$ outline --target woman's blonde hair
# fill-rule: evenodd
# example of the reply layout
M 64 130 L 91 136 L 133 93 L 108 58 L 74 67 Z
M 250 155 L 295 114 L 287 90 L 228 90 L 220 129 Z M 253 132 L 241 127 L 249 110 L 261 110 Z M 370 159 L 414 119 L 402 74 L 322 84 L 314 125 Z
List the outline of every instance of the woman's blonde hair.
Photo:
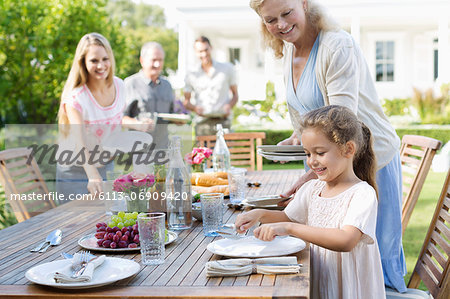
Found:
M 305 0 L 307 4 L 307 10 L 305 13 L 307 20 L 312 27 L 318 32 L 322 30 L 326 31 L 335 30 L 339 29 L 337 22 L 326 13 L 324 7 L 318 3 L 314 0 Z M 272 35 L 267 29 L 261 17 L 261 20 L 261 30 L 263 39 L 263 43 L 265 47 L 269 47 L 274 51 L 275 57 L 279 58 L 283 58 L 283 50 L 284 44 L 283 40 L 277 38 Z M 250 7 L 260 16 L 260 9 L 263 4 L 265 0 L 250 0 Z
M 63 101 L 69 97 L 72 90 L 87 83 L 88 79 L 88 72 L 86 66 L 85 58 L 90 46 L 95 45 L 101 46 L 105 49 L 111 64 L 110 70 L 106 80 L 107 84 L 109 85 L 113 84 L 113 79 L 115 71 L 115 61 L 112 49 L 107 39 L 99 33 L 88 33 L 81 38 L 77 46 L 73 63 L 63 90 L 58 115 L 58 124 L 68 124 L 68 120 L 66 112 L 63 106 Z
M 358 118 L 351 110 L 343 106 L 333 105 L 329 105 L 311 111 L 304 115 L 300 123 L 300 131 L 302 132 L 309 128 L 319 129 L 329 140 L 344 149 L 345 145 L 350 141 L 354 141 L 356 145 L 356 152 L 353 161 L 353 169 L 356 176 L 360 179 L 367 182 L 374 188 L 378 196 L 378 191 L 376 183 L 376 159 L 373 147 L 373 139 L 369 128 L 362 122 Z

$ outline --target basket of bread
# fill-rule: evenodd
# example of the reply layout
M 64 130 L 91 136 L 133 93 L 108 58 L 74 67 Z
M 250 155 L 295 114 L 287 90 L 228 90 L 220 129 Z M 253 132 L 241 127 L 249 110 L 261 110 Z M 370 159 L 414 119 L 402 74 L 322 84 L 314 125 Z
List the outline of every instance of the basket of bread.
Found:
M 208 193 L 223 193 L 225 197 L 229 195 L 228 180 L 228 176 L 226 172 L 212 172 L 208 173 L 191 173 L 191 179 L 192 191 L 199 194 Z

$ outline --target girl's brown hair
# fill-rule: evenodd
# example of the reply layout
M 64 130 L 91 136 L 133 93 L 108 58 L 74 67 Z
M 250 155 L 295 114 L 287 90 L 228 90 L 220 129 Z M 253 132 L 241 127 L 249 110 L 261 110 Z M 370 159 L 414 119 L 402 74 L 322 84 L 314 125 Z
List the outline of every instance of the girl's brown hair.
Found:
M 303 116 L 300 124 L 301 126 L 300 131 L 302 132 L 306 129 L 311 128 L 318 129 L 328 137 L 328 139 L 343 148 L 349 141 L 354 141 L 357 147 L 353 162 L 353 168 L 354 172 L 358 178 L 368 183 L 374 188 L 378 196 L 378 191 L 376 183 L 376 158 L 373 149 L 373 139 L 369 128 L 362 122 L 358 118 L 351 110 L 345 107 L 336 105 L 329 105 L 309 112 Z

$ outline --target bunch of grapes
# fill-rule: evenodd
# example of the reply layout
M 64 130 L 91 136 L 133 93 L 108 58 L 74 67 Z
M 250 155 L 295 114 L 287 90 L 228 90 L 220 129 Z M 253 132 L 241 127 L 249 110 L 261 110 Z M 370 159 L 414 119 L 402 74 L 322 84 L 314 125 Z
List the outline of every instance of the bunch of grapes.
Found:
M 122 211 L 119 211 L 117 215 L 113 215 L 112 214 L 111 219 L 108 223 L 107 226 L 112 228 L 117 226 L 120 230 L 124 227 L 134 226 L 133 225 L 137 223 L 136 222 L 138 216 L 138 212 L 128 213 L 126 213 Z
M 97 243 L 100 247 L 116 249 L 114 248 L 136 248 L 139 244 L 139 238 L 138 225 L 136 221 L 138 213 L 129 213 L 119 212 L 118 215 L 113 215 L 111 221 L 107 224 L 103 222 L 96 224 L 97 229 L 97 233 L 94 235 L 97 239 Z

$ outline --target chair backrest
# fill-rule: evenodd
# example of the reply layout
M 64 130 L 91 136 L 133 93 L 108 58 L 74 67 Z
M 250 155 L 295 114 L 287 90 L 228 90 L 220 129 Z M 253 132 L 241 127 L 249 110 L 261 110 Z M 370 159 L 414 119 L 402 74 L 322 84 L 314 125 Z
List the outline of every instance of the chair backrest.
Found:
M 438 140 L 424 136 L 410 135 L 404 135 L 402 139 L 402 143 L 400 151 L 400 156 L 401 160 L 403 177 L 402 182 L 403 201 L 402 208 L 402 234 L 405 230 L 417 201 L 432 162 L 434 156 L 436 152 L 441 146 L 442 143 Z
M 438 202 L 427 234 L 417 262 L 407 287 L 413 288 L 417 288 L 421 279 L 432 295 L 434 299 L 446 299 L 450 298 L 450 277 L 449 273 L 450 239 L 450 172 L 449 170 L 444 184 L 441 195 Z
M 50 194 L 38 166 L 34 158 L 30 159 L 30 163 L 27 163 L 31 153 L 31 149 L 23 148 L 15 148 L 6 150 L 0 152 L 0 183 L 3 185 L 7 202 L 10 204 L 18 222 L 28 219 L 33 216 L 55 207 L 56 206 L 53 200 L 31 200 L 25 195 L 33 193 L 37 194 Z M 26 198 L 27 200 L 22 200 Z
M 256 154 L 256 146 L 262 145 L 262 141 L 266 136 L 265 132 L 250 132 L 246 133 L 234 133 L 224 134 L 224 138 L 230 151 L 231 166 L 245 166 L 248 170 L 253 171 L 255 170 L 255 163 L 256 165 L 256 170 L 262 170 L 263 166 L 262 157 Z M 198 145 L 213 149 L 215 144 L 216 139 L 216 135 L 209 135 L 205 136 L 197 136 L 196 139 Z M 208 167 L 210 167 L 212 162 L 208 160 Z

